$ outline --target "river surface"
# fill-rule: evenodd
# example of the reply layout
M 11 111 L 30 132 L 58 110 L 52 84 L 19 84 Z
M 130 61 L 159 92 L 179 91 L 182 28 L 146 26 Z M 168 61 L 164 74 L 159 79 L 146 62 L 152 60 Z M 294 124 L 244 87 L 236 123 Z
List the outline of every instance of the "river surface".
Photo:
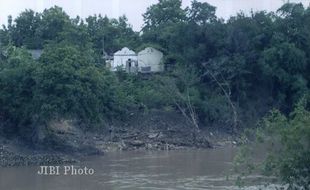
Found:
M 145 151 L 137 152 L 120 152 L 108 153 L 103 156 L 91 157 L 75 165 L 75 168 L 82 168 L 86 167 L 95 169 L 94 175 L 84 175 L 80 176 L 74 175 L 64 175 L 64 171 L 63 166 L 60 166 L 60 175 L 38 175 L 39 166 L 33 167 L 0 168 L 0 190 L 141 190 L 226 190 L 241 189 L 236 186 L 234 181 L 227 177 L 232 167 L 233 158 L 236 153 L 236 148 L 229 147 L 206 150 L 189 150 L 167 151 L 161 151 L 149 152 Z M 242 189 L 260 189 L 258 185 L 251 185 Z

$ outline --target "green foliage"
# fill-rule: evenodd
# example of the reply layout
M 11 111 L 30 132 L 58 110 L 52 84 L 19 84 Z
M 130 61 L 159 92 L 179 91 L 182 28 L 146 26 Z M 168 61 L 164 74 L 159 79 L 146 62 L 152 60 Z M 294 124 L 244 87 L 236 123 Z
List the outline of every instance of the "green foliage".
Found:
M 159 0 L 158 4 L 151 5 L 143 15 L 144 20 L 145 24 L 143 30 L 144 32 L 156 29 L 158 29 L 158 27 L 166 26 L 172 24 L 184 21 L 186 18 L 186 12 L 181 8 L 182 2 L 179 0 Z
M 199 112 L 198 112 L 203 123 L 207 123 L 208 125 L 212 125 L 225 128 L 226 126 L 230 126 L 232 121 L 231 122 L 232 116 L 232 111 L 226 99 L 223 95 L 213 95 L 218 93 L 215 93 L 217 92 L 208 94 L 206 94 L 204 98 L 199 105 Z
M 11 23 L 8 27 L 9 37 L 13 44 L 15 46 L 19 47 L 24 46 L 30 49 L 40 49 L 43 47 L 44 43 L 50 40 L 55 40 L 60 34 L 63 31 L 70 25 L 70 19 L 68 15 L 59 7 L 56 6 L 49 9 L 45 9 L 42 13 L 36 13 L 32 10 L 26 10 L 19 15 L 14 21 L 14 23 L 11 21 L 8 22 Z
M 172 104 L 171 100 L 160 90 L 162 86 L 161 85 L 159 81 L 161 77 L 154 76 L 148 79 L 144 79 L 143 76 L 135 75 L 128 75 L 130 76 L 125 76 L 120 83 L 121 92 L 123 93 L 124 99 L 127 103 L 127 105 L 133 108 L 138 106 L 138 108 L 147 109 L 157 108 L 158 109 Z
M 128 20 L 126 16 L 123 16 L 118 19 L 110 19 L 105 16 L 105 17 L 94 15 L 95 16 L 90 16 L 86 18 L 86 23 L 87 31 L 90 37 L 93 44 L 93 48 L 95 49 L 97 53 L 102 53 L 103 48 L 108 54 L 112 54 L 118 50 L 124 47 L 130 47 L 134 49 L 140 46 L 140 41 L 139 34 L 133 31 L 132 27 L 128 24 Z
M 52 120 L 57 119 L 77 119 L 83 123 L 95 125 L 112 116 L 121 112 L 123 106 L 119 100 L 116 78 L 108 71 L 106 71 L 104 67 L 95 65 L 74 46 L 59 44 L 53 46 L 53 50 L 47 48 L 43 55 L 40 63 L 34 62 L 28 53 L 21 49 L 10 50 L 9 58 L 6 64 L 1 66 L 0 79 L 1 94 L 0 101 L 0 112 L 4 119 L 8 120 L 15 124 L 19 129 L 37 123 L 47 123 Z
M 272 89 L 277 98 L 282 98 L 282 102 L 286 102 L 286 105 L 291 107 L 293 103 L 297 101 L 307 90 L 307 86 L 306 73 L 305 74 L 307 64 L 305 54 L 302 50 L 298 49 L 294 44 L 286 43 L 282 43 L 265 50 L 262 54 L 261 64 L 263 75 L 267 80 L 274 82 Z
M 33 77 L 35 70 L 36 64 L 32 60 L 29 54 L 24 50 L 20 49 L 16 49 L 13 47 L 8 48 L 9 59 L 0 68 L 0 87 L 1 91 L 0 96 L 0 112 L 1 118 L 7 118 L 13 121 L 17 121 L 22 123 L 28 121 L 25 121 L 25 117 L 31 109 L 31 100 L 33 96 L 33 87 L 35 83 L 35 79 Z
M 198 2 L 197 0 L 193 0 L 192 3 L 191 8 L 189 11 L 189 16 L 190 21 L 196 22 L 198 24 L 204 25 L 208 22 L 212 22 L 217 20 L 215 13 L 216 11 L 216 7 L 213 6 L 205 2 L 205 3 Z
M 79 17 L 71 18 L 61 8 L 56 6 L 39 13 L 27 9 L 16 18 L 8 17 L 8 25 L 0 28 L 0 49 L 2 97 L 2 114 L 10 115 L 11 119 L 15 117 L 24 117 L 23 115 L 40 113 L 47 115 L 41 118 L 65 116 L 99 121 L 109 115 L 118 115 L 131 109 L 142 107 L 147 108 L 180 107 L 185 113 L 194 112 L 201 124 L 230 127 L 232 122 L 249 127 L 269 110 L 274 107 L 287 114 L 293 109 L 293 105 L 309 90 L 310 70 L 310 8 L 305 9 L 301 4 L 288 3 L 279 9 L 277 13 L 253 12 L 248 15 L 240 13 L 225 22 L 215 15 L 216 7 L 204 2 L 193 0 L 189 7 L 183 8 L 181 0 L 160 0 L 157 4 L 151 5 L 143 15 L 144 25 L 141 33 L 133 31 L 125 15 L 114 19 L 99 15 L 89 16 L 84 20 Z M 104 56 L 110 55 L 125 46 L 138 50 L 151 46 L 164 52 L 164 63 L 168 72 L 151 77 L 133 76 L 120 72 L 113 74 L 104 69 Z M 39 61 L 34 61 L 26 51 L 18 48 L 43 49 L 43 53 Z M 4 103 L 9 101 L 11 92 L 18 102 Z M 17 113 L 23 109 L 25 113 Z M 14 90 L 12 86 L 19 86 Z M 30 97 L 21 97 L 26 94 Z M 34 120 L 27 116 L 28 120 Z
M 0 30 L 0 39 L 3 44 L 8 45 L 10 40 L 14 46 L 19 47 L 24 46 L 29 49 L 42 49 L 46 43 L 50 43 L 52 41 L 66 41 L 85 48 L 85 50 L 93 48 L 95 55 L 96 63 L 102 63 L 102 55 L 103 47 L 110 54 L 125 46 L 135 48 L 139 47 L 141 44 L 139 34 L 133 31 L 131 25 L 129 25 L 126 16 L 122 16 L 118 19 L 110 19 L 106 17 L 98 16 L 90 16 L 83 21 L 79 17 L 72 19 L 59 6 L 55 6 L 48 9 L 46 9 L 41 13 L 37 13 L 32 10 L 26 10 L 19 15 L 14 21 L 9 16 L 9 25 Z
M 309 177 L 310 167 L 310 116 L 309 105 L 310 101 L 309 96 L 304 98 L 299 102 L 294 110 L 288 117 L 282 114 L 277 110 L 272 111 L 269 115 L 263 119 L 260 125 L 261 127 L 257 132 L 256 136 L 257 138 L 255 147 L 260 147 L 262 143 L 267 148 L 267 155 L 263 161 L 264 162 L 259 163 L 253 160 L 252 156 L 255 155 L 255 149 L 253 149 L 253 145 L 249 146 L 242 150 L 236 159 L 238 168 L 251 165 L 254 168 L 258 169 L 265 175 L 278 177 L 283 183 L 289 183 L 289 189 L 301 189 L 299 188 L 308 189 L 310 186 L 310 181 Z M 241 171 L 249 171 L 248 169 L 244 169 Z
M 53 40 L 57 38 L 60 34 L 63 31 L 68 27 L 70 23 L 70 19 L 68 15 L 64 12 L 62 8 L 57 6 L 55 6 L 49 9 L 45 9 L 42 14 L 42 24 L 39 26 L 41 26 L 42 38 L 45 40 Z
M 11 30 L 11 34 L 12 40 L 15 45 L 19 47 L 23 45 L 31 49 L 35 49 L 39 47 L 42 47 L 43 43 L 42 38 L 42 32 L 40 28 L 42 24 L 41 21 L 41 15 L 38 13 L 36 13 L 32 10 L 26 10 L 20 14 L 14 21 L 15 21 L 15 25 L 12 26 Z
M 84 120 L 97 121 L 103 116 L 109 116 L 117 104 L 114 99 L 115 97 L 115 93 L 113 85 L 115 82 L 115 78 L 107 71 L 102 67 L 95 66 L 84 54 L 77 49 L 71 46 L 64 46 L 60 45 L 57 47 L 53 47 L 53 51 L 48 49 L 42 56 L 42 66 L 36 75 L 38 87 L 36 93 L 38 95 L 35 99 L 42 102 L 40 104 L 42 109 L 46 112 L 49 117 L 58 114 L 63 116 L 67 114 L 78 114 L 73 116 Z

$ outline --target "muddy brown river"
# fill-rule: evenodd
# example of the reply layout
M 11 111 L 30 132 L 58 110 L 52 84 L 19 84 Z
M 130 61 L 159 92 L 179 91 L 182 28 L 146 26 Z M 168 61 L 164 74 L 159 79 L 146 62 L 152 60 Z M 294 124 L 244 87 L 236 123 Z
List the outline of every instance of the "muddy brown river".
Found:
M 221 148 L 206 150 L 182 150 L 176 151 L 136 152 L 120 152 L 108 153 L 104 156 L 88 158 L 84 161 L 75 165 L 75 169 L 87 167 L 88 169 L 93 168 L 95 173 L 92 175 L 72 175 L 69 170 L 65 176 L 64 174 L 65 170 L 64 166 L 59 166 L 59 175 L 39 175 L 41 167 L 26 167 L 0 168 L 0 190 L 140 190 L 226 190 L 241 189 L 235 185 L 234 180 L 230 180 L 231 177 L 227 177 L 232 166 L 233 158 L 236 152 L 236 148 L 230 147 Z M 251 184 L 242 189 L 267 189 L 257 184 Z M 270 185 L 269 189 L 276 189 Z

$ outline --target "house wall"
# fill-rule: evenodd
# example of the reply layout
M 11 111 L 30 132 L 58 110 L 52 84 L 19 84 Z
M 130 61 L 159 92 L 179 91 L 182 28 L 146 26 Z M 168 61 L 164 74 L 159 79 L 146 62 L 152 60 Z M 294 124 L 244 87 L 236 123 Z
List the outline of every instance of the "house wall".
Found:
M 138 55 L 139 72 L 146 72 L 144 71 L 143 71 L 142 67 L 149 67 L 151 68 L 150 72 L 161 72 L 165 69 L 164 68 L 162 63 L 163 53 L 153 48 L 149 47 L 139 52 Z
M 28 49 L 30 50 L 26 50 L 31 54 L 32 58 L 36 60 L 40 58 L 43 52 L 43 50 L 41 49 L 36 49 L 38 50 L 32 49 Z
M 125 70 L 126 68 L 126 63 L 129 59 L 137 61 L 137 57 L 135 52 L 125 47 L 121 50 L 116 52 L 114 55 L 114 59 L 111 66 L 111 70 L 115 71 L 118 68 L 116 67 L 120 67 Z

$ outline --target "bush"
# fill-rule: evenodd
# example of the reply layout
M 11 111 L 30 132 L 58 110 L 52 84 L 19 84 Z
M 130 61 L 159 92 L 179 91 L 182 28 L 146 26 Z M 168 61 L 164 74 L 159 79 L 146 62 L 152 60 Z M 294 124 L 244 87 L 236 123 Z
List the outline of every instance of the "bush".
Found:
M 261 123 L 262 128 L 259 129 L 256 134 L 256 143 L 263 143 L 264 147 L 267 145 L 268 154 L 262 163 L 258 164 L 256 168 L 260 170 L 264 175 L 272 175 L 277 177 L 284 183 L 289 183 L 289 189 L 309 189 L 310 187 L 310 142 L 310 122 L 309 99 L 305 98 L 296 106 L 294 111 L 287 117 L 276 110 L 272 111 L 269 116 L 264 118 Z M 249 164 L 249 159 L 254 155 L 249 152 L 255 152 L 255 150 L 245 152 L 243 148 L 243 155 L 239 155 L 236 163 L 240 166 L 245 164 L 249 166 L 250 164 L 255 165 L 253 162 Z M 249 150 L 249 145 L 245 148 Z
M 14 47 L 10 47 L 7 49 L 8 55 L 8 59 L 1 65 L 0 70 L 0 115 L 1 120 L 10 120 L 15 123 L 25 123 L 29 120 L 28 116 L 32 113 L 33 101 L 33 94 L 35 82 L 34 74 L 38 65 L 37 63 L 33 62 L 29 54 L 25 51 L 21 49 L 15 49 Z
M 24 50 L 20 49 L 12 50 L 6 64 L 2 65 L 0 72 L 0 113 L 3 120 L 8 120 L 12 122 L 19 128 L 47 123 L 52 120 L 59 119 L 77 119 L 85 124 L 93 126 L 100 123 L 105 119 L 109 118 L 121 111 L 122 103 L 119 99 L 119 91 L 116 77 L 110 72 L 103 67 L 98 66 L 79 57 L 82 55 L 74 46 L 56 46 L 54 50 L 50 51 L 45 51 L 42 57 L 43 62 L 34 62 L 31 58 Z M 59 49 L 64 50 L 62 55 L 54 56 Z
M 160 76 L 151 76 L 148 78 L 144 78 L 144 76 L 136 75 L 128 75 L 124 76 L 119 76 L 120 79 L 121 77 L 120 87 L 123 94 L 123 98 L 127 101 L 127 103 L 133 107 L 137 106 L 140 107 L 151 109 L 152 108 L 161 108 L 167 105 L 172 104 L 169 98 L 160 89 L 161 85 L 159 84 L 159 80 Z

